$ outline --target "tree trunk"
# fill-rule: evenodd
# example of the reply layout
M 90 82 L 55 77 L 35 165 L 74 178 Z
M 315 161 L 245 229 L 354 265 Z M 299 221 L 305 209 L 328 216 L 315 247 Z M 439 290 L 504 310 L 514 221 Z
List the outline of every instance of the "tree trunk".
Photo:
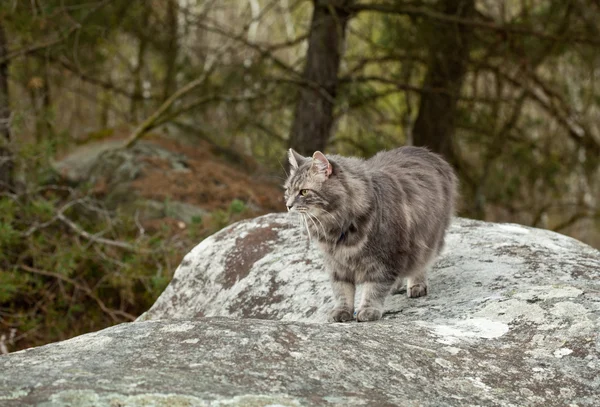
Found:
M 131 98 L 130 113 L 130 120 L 133 122 L 137 122 L 138 116 L 138 108 L 141 103 L 142 107 L 145 101 L 138 99 L 138 95 L 143 95 L 142 82 L 142 71 L 144 64 L 146 50 L 149 43 L 147 33 L 147 29 L 149 24 L 150 10 L 149 4 L 145 2 L 141 4 L 143 8 L 140 25 L 138 51 L 136 65 L 133 72 L 134 80 L 133 98 Z
M 325 149 L 328 141 L 333 123 L 333 111 L 338 84 L 338 70 L 343 50 L 345 35 L 345 29 L 350 15 L 345 9 L 354 0 L 314 0 L 314 8 L 309 37 L 306 66 L 303 75 L 304 83 L 300 90 L 290 137 L 290 146 L 301 154 L 310 155 L 315 151 Z
M 165 69 L 164 86 L 163 101 L 167 100 L 176 89 L 175 74 L 176 76 L 176 62 L 178 54 L 178 5 L 176 0 L 168 0 L 166 14 L 167 34 L 168 36 L 165 44 L 166 48 L 164 52 L 166 71 Z
M 438 27 L 429 29 L 436 29 L 436 35 L 430 45 L 430 60 L 423 88 L 433 91 L 423 93 L 420 102 L 419 112 L 413 128 L 413 135 L 414 145 L 425 146 L 442 155 L 451 162 L 455 163 L 455 152 L 453 146 L 453 140 L 457 103 L 461 88 L 467 69 L 470 30 L 466 25 L 447 23 L 441 23 Z M 468 18 L 474 15 L 474 0 L 442 0 L 444 14 L 463 18 Z
M 9 61 L 0 62 L 0 192 L 7 191 L 12 191 L 14 188 L 13 169 L 14 163 L 10 148 L 11 137 L 9 124 L 11 113 L 9 103 L 8 76 L 8 69 Z M 0 20 L 0 61 L 4 61 L 8 53 L 8 47 L 4 28 Z

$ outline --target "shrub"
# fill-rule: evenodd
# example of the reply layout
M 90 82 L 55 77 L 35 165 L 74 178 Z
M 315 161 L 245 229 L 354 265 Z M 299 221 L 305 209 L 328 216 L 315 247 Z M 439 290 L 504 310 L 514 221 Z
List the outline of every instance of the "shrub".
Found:
M 185 234 L 173 234 L 168 230 L 162 230 L 146 235 L 134 219 L 103 207 L 102 203 L 81 191 L 61 185 L 36 186 L 35 191 L 0 196 L 0 335 L 4 334 L 4 348 L 10 351 L 66 338 L 117 323 L 132 320 L 151 305 L 169 282 L 174 268 L 192 243 L 181 244 L 186 238 Z

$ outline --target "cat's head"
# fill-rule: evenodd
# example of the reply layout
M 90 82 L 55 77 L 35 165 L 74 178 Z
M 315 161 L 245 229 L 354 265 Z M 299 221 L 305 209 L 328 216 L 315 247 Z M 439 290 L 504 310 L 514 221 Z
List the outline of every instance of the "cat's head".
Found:
M 331 178 L 333 171 L 332 165 L 325 155 L 319 151 L 315 152 L 312 157 L 305 157 L 299 154 L 292 149 L 289 149 L 288 154 L 290 165 L 290 173 L 284 185 L 285 189 L 284 197 L 288 211 L 310 212 L 314 214 L 318 213 L 319 209 L 324 210 L 331 205 L 332 195 L 332 183 Z

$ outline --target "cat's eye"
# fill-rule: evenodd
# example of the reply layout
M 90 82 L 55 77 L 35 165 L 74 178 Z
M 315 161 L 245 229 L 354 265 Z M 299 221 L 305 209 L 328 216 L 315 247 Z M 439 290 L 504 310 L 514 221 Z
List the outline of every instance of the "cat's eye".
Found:
M 308 190 L 306 189 L 301 189 L 300 191 L 300 195 L 302 196 L 306 196 L 308 194 Z

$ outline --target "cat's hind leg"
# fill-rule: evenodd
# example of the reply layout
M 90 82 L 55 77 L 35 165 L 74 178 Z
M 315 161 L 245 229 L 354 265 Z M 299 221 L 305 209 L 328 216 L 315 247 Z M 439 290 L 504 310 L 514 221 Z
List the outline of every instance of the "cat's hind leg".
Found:
M 404 278 L 398 278 L 394 284 L 394 285 L 391 291 L 391 295 L 395 295 L 402 294 L 406 293 L 407 289 L 406 283 L 406 279 Z
M 406 279 L 406 290 L 408 298 L 416 298 L 426 296 L 428 292 L 427 274 L 437 260 L 439 253 L 443 250 L 444 242 L 445 230 L 441 230 L 436 240 L 430 250 L 426 251 L 423 257 L 422 257 L 411 267 Z
M 427 295 L 428 289 L 425 270 L 420 270 L 419 272 L 407 278 L 407 282 L 406 291 L 408 298 L 414 298 L 421 297 Z
M 416 298 L 426 296 L 428 292 L 427 273 L 431 266 L 435 260 L 435 256 L 430 255 L 430 257 L 414 267 L 407 277 L 406 280 L 406 293 L 409 298 Z

